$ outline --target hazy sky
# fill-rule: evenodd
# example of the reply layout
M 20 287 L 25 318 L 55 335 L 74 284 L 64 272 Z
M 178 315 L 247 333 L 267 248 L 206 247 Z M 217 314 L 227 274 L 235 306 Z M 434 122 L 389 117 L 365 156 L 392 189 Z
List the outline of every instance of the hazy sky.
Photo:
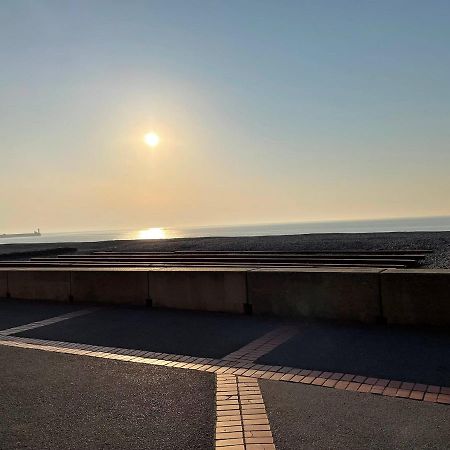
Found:
M 450 214 L 450 1 L 241 0 L 81 1 L 0 0 L 0 232 L 30 230 L 36 227 L 51 231 L 191 225 L 263 223 L 291 221 L 349 219 Z M 162 142 L 155 150 L 143 144 L 143 135 L 151 129 L 159 134 Z

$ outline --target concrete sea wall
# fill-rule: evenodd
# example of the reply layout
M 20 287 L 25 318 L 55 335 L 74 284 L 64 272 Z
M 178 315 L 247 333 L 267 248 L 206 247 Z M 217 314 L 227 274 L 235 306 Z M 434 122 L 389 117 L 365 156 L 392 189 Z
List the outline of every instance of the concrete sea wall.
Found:
M 32 300 L 48 300 L 64 302 L 137 305 L 209 311 L 262 314 L 289 317 L 302 317 L 316 319 L 330 319 L 372 323 L 383 321 L 389 324 L 450 326 L 450 270 L 348 269 L 323 269 L 319 268 L 291 269 L 196 268 L 113 268 L 38 268 L 1 268 L 0 273 L 0 298 L 10 298 Z
M 411 325 L 420 324 L 427 325 L 450 326 L 450 270 L 386 270 L 381 273 L 381 293 L 383 313 L 387 323 Z
M 317 269 L 275 270 L 263 269 L 248 273 L 248 297 L 254 312 L 258 314 L 272 314 L 280 316 L 347 320 L 365 322 L 375 322 L 380 319 L 378 269 Z

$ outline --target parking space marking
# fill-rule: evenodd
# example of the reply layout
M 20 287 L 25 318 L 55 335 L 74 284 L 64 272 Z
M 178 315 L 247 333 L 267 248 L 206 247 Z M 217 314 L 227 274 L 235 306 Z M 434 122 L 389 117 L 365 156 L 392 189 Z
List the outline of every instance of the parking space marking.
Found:
M 222 374 L 217 374 L 216 403 L 216 430 L 215 449 L 254 450 L 259 449 L 270 450 L 275 450 L 273 438 L 262 395 L 259 387 L 258 380 L 254 378 Z
M 351 374 L 318 371 L 288 367 L 245 363 L 245 368 L 235 361 L 178 355 L 141 350 L 106 347 L 84 344 L 28 338 L 0 334 L 0 345 L 45 351 L 87 356 L 108 359 L 202 371 L 212 373 L 248 377 L 254 379 L 266 379 L 311 385 L 364 393 L 368 393 L 413 400 L 450 405 L 450 387 L 446 387 L 386 379 L 381 379 Z
M 99 308 L 90 308 L 88 309 L 84 309 L 61 315 L 38 321 L 33 322 L 19 326 L 10 328 L 8 329 L 0 330 L 0 335 L 10 335 L 18 333 L 53 324 L 55 323 L 91 313 L 97 310 Z

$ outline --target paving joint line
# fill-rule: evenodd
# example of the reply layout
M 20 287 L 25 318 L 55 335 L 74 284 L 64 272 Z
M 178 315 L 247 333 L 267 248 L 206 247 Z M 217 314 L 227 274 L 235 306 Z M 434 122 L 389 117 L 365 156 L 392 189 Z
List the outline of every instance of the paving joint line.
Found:
M 18 333 L 38 328 L 74 318 L 91 313 L 99 309 L 97 308 L 88 308 L 53 317 L 39 321 L 32 322 L 27 324 L 2 330 L 0 330 L 0 336 L 4 336 Z
M 246 377 L 254 379 L 265 379 L 312 385 L 362 393 L 368 393 L 413 400 L 450 405 L 450 387 L 369 377 L 350 374 L 309 370 L 289 367 L 254 364 L 248 364 L 244 368 L 233 361 L 218 359 L 206 358 L 139 350 L 97 346 L 84 344 L 28 338 L 6 335 L 0 335 L 0 345 L 69 354 L 88 356 L 100 358 L 192 370 L 211 373 Z

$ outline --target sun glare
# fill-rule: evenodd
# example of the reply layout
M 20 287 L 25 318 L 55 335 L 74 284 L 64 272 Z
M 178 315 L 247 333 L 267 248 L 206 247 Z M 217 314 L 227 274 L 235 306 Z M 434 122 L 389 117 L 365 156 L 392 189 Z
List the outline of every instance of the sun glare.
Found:
M 154 148 L 160 143 L 160 139 L 158 135 L 157 134 L 153 132 L 148 132 L 144 137 L 144 141 L 149 147 Z
M 164 229 L 160 228 L 148 228 L 150 229 L 141 230 L 138 235 L 138 239 L 164 239 L 166 236 Z

